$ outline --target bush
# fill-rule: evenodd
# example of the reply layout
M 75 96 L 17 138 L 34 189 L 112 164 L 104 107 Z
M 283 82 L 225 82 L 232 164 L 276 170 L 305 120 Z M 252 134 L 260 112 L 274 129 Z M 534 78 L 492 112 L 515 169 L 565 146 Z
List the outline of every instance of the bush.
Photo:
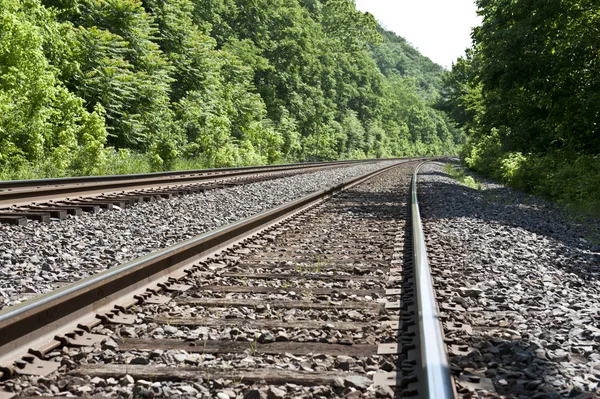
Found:
M 517 152 L 513 153 L 509 153 L 505 154 L 500 161 L 500 173 L 503 181 L 507 182 L 509 184 L 516 184 L 515 180 L 527 159 L 521 152 Z
M 600 156 L 583 154 L 568 150 L 555 151 L 544 154 L 524 154 L 520 152 L 502 152 L 498 141 L 488 137 L 484 140 L 476 144 L 469 143 L 465 148 L 463 154 L 465 164 L 470 168 L 485 175 L 513 187 L 571 207 L 596 214 L 600 214 Z

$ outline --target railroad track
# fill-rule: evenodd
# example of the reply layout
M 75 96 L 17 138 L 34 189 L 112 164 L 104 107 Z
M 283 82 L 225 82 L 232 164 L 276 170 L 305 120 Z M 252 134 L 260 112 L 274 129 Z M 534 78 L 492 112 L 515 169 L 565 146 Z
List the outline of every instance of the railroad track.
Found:
M 395 397 L 455 398 L 456 394 L 450 372 L 421 230 L 416 193 L 416 175 L 410 180 L 419 162 L 410 161 L 356 178 L 349 182 L 202 235 L 0 312 L 0 361 L 3 377 L 1 398 L 72 393 L 80 396 L 264 398 Z
M 154 173 L 133 175 L 84 177 L 0 182 L 0 223 L 19 225 L 26 224 L 28 220 L 36 220 L 40 222 L 49 222 L 52 218 L 62 220 L 70 214 L 77 216 L 85 212 L 95 213 L 102 209 L 124 208 L 140 202 L 145 202 L 160 198 L 171 198 L 175 196 L 198 193 L 214 189 L 246 184 L 329 169 L 355 165 L 362 161 L 340 161 L 303 164 L 289 164 L 264 167 L 252 167 Z

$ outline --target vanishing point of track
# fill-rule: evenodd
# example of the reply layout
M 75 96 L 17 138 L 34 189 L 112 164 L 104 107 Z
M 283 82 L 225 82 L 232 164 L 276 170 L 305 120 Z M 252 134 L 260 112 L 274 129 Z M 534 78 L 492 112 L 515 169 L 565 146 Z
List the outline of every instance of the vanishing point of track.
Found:
M 416 171 L 419 161 L 408 161 L 353 179 L 346 183 L 199 236 L 0 312 L 0 354 L 5 392 L 0 393 L 0 398 L 16 396 L 14 382 L 31 375 L 45 376 L 47 394 L 58 394 L 47 386 L 61 387 L 77 395 L 121 396 L 130 391 L 139 397 L 242 397 L 246 398 L 339 397 L 401 397 L 452 398 L 456 396 L 449 369 L 421 227 L 416 194 Z

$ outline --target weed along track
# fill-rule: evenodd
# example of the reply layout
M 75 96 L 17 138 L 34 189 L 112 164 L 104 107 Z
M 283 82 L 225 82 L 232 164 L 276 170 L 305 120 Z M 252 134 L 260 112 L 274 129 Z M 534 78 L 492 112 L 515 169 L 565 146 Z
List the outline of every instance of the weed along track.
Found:
M 0 312 L 0 333 L 4 378 L 1 397 L 72 394 L 99 397 L 298 398 L 455 397 L 447 367 L 438 367 L 446 358 L 441 335 L 436 338 L 419 331 L 421 313 L 428 315 L 416 281 L 420 273 L 413 273 L 414 247 L 411 223 L 410 199 L 411 177 L 418 163 L 412 160 L 355 179 L 352 186 L 310 196 L 176 245 L 49 295 L 37 303 L 30 301 Z M 442 343 L 443 359 L 432 359 L 420 349 L 420 341 L 434 346 L 437 339 Z M 17 359 L 10 368 L 6 365 L 10 358 Z

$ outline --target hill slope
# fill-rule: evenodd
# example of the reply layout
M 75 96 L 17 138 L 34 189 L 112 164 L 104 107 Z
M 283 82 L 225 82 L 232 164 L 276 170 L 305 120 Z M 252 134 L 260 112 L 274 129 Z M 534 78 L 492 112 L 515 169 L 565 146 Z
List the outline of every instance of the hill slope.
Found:
M 401 38 L 379 27 L 371 15 L 358 12 L 352 0 L 25 0 L 0 0 L 0 92 L 0 174 L 3 178 L 111 173 L 191 167 L 253 164 L 321 158 L 326 159 L 401 156 L 424 154 L 454 153 L 463 136 L 449 124 L 445 115 L 429 106 L 438 98 L 442 68 L 418 53 Z

